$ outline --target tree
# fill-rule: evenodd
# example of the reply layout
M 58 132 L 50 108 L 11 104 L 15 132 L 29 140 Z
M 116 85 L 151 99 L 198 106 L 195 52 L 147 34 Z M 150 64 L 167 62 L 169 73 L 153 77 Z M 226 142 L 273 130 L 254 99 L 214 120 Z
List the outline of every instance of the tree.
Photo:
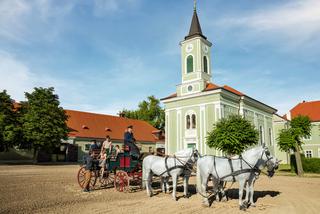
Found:
M 165 115 L 164 110 L 160 105 L 160 100 L 155 98 L 154 96 L 149 96 L 147 99 L 140 102 L 137 110 L 129 110 L 125 109 L 120 112 L 119 111 L 119 115 L 127 118 L 142 120 L 143 120 L 149 123 L 153 126 L 160 130 L 163 130 L 165 125 Z
M 220 150 L 229 155 L 241 154 L 244 150 L 253 145 L 257 144 L 259 137 L 258 131 L 254 127 L 248 120 L 239 115 L 232 115 L 227 118 L 224 118 L 217 122 L 213 130 L 209 132 L 206 140 L 206 144 L 211 148 L 214 148 Z
M 311 133 L 311 129 L 312 127 L 310 119 L 308 116 L 304 116 L 300 115 L 291 120 L 289 129 L 284 129 L 280 131 L 278 139 L 278 145 L 280 150 L 283 151 L 287 152 L 294 151 L 295 155 L 296 162 L 297 168 L 297 172 L 298 176 L 302 176 L 303 174 L 303 170 L 300 152 L 303 142 L 300 140 L 304 137 L 309 137 Z
M 13 102 L 13 101 L 7 93 L 5 89 L 4 91 L 0 92 L 0 151 L 8 151 L 9 148 L 17 144 L 17 140 L 19 128 L 17 121 L 17 115 L 14 109 Z
M 32 143 L 32 147 L 34 148 L 34 160 L 36 161 L 40 147 L 48 151 L 60 145 L 62 139 L 66 139 L 69 131 L 66 123 L 67 117 L 63 108 L 59 106 L 60 104 L 59 100 L 58 95 L 54 94 L 54 88 L 39 88 L 34 88 L 34 91 L 31 93 L 25 93 L 27 100 L 25 108 L 25 112 L 22 119 L 23 123 L 23 130 L 25 138 Z

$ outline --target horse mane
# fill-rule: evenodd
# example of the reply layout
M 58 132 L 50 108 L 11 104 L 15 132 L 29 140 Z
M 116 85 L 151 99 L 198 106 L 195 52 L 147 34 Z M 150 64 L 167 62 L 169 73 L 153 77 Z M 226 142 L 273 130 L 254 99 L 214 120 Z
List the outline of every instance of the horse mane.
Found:
M 244 157 L 250 157 L 254 155 L 256 155 L 256 153 L 260 152 L 265 148 L 262 146 L 258 146 L 254 147 L 243 152 L 242 155 Z

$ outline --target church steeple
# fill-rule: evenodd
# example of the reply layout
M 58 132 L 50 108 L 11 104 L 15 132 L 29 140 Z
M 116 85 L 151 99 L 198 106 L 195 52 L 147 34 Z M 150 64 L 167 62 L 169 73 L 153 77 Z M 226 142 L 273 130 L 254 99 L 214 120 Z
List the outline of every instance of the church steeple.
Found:
M 181 56 L 182 80 L 181 84 L 177 86 L 177 96 L 182 96 L 202 92 L 205 88 L 207 83 L 211 81 L 211 55 L 210 50 L 212 45 L 203 34 L 197 13 L 196 4 L 195 0 L 193 15 L 189 33 L 181 43 L 180 41 L 181 51 Z
M 196 8 L 196 2 L 195 0 L 194 6 L 194 10 L 191 24 L 190 28 L 189 33 L 185 38 L 186 40 L 194 37 L 199 36 L 204 37 L 202 38 L 207 39 L 202 33 L 201 27 L 197 13 Z

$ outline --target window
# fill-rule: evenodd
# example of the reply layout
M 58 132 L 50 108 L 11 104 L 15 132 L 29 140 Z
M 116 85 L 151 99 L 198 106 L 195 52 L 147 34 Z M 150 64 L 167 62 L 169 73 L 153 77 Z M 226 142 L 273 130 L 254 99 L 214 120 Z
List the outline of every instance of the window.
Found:
M 206 56 L 204 56 L 203 59 L 204 72 L 207 73 L 208 73 L 208 61 Z
M 259 134 L 260 140 L 260 144 L 263 145 L 263 127 L 261 126 L 259 126 Z
M 187 73 L 189 73 L 193 72 L 193 56 L 191 55 L 190 54 L 187 58 Z
M 189 148 L 194 148 L 195 149 L 196 148 L 196 144 L 192 143 L 190 143 L 186 146 Z
M 188 114 L 186 117 L 186 128 L 189 129 L 196 129 L 196 115 L 194 114 Z
M 192 114 L 192 129 L 195 129 L 196 127 L 196 115 L 194 114 Z
M 306 137 L 302 137 L 302 140 L 308 141 L 306 140 L 311 140 L 311 136 L 304 136 Z
M 85 144 L 85 151 L 89 151 L 90 147 L 91 144 Z
M 272 145 L 272 130 L 273 129 L 269 128 L 269 145 Z
M 190 115 L 187 115 L 186 120 L 186 125 L 187 123 L 186 128 L 189 129 L 190 129 L 191 125 L 190 127 L 190 121 L 191 123 L 190 119 Z
M 308 158 L 312 158 L 312 150 L 305 150 L 305 156 Z

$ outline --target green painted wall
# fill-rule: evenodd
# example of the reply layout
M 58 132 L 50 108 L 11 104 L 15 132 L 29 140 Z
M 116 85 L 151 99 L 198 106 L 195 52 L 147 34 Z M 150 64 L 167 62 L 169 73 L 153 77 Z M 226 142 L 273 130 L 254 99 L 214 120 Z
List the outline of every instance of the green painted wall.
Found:
M 311 136 L 310 139 L 303 139 L 304 144 L 302 147 L 305 153 L 306 150 L 311 150 L 312 152 L 312 156 L 315 157 L 319 157 L 320 159 L 320 122 L 312 122 Z

